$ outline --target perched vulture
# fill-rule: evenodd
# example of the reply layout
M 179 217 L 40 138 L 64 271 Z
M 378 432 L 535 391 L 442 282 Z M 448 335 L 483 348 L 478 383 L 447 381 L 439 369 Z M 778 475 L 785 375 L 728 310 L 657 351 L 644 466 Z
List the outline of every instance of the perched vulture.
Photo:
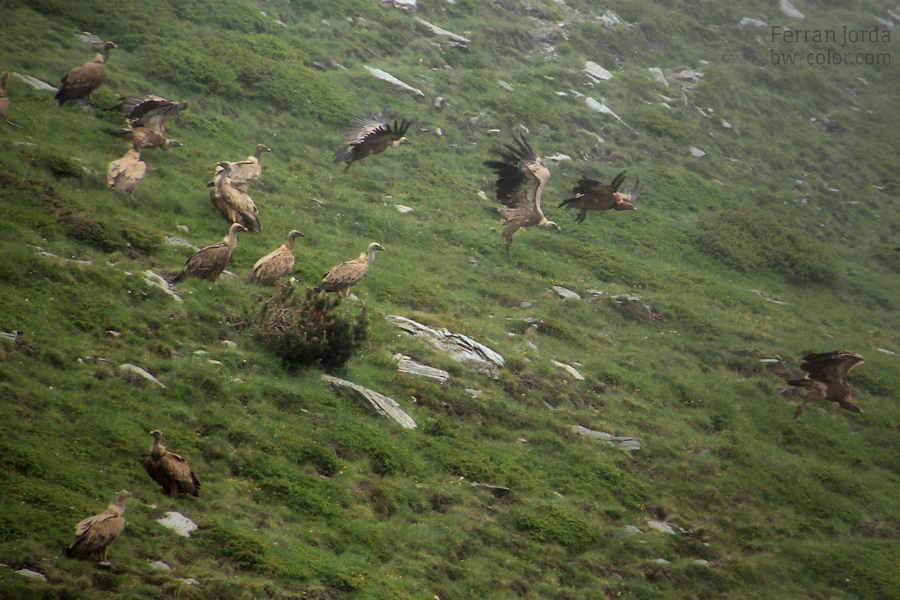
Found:
M 109 163 L 107 180 L 110 187 L 119 192 L 130 194 L 133 199 L 137 185 L 138 185 L 146 173 L 146 165 L 141 159 L 141 146 L 138 141 L 122 158 Z
M 254 156 L 248 156 L 247 160 L 231 163 L 232 167 L 229 177 L 231 185 L 244 192 L 247 192 L 251 183 L 260 177 L 262 171 L 261 160 L 262 153 L 272 151 L 268 147 L 262 144 L 257 144 Z M 223 167 L 217 165 L 215 173 L 218 176 Z
M 7 88 L 7 84 L 9 77 L 9 73 L 4 71 L 0 76 L 0 116 L 3 116 L 9 108 L 10 104 L 10 100 L 6 98 Z
M 371 155 L 382 153 L 389 147 L 395 148 L 403 144 L 413 143 L 404 136 L 411 124 L 409 120 L 395 121 L 392 126 L 388 121 L 389 117 L 384 114 L 379 116 L 372 113 L 355 116 L 352 126 L 345 135 L 346 148 L 342 148 L 334 154 L 334 163 L 346 162 L 345 172 L 355 162 Z
M 261 228 L 258 218 L 258 209 L 251 197 L 244 191 L 240 190 L 232 184 L 230 177 L 234 163 L 226 162 L 218 163 L 217 175 L 213 187 L 210 191 L 211 203 L 227 221 L 244 225 L 249 230 L 261 233 Z
M 588 210 L 602 211 L 612 209 L 619 211 L 636 209 L 632 203 L 638 198 L 642 191 L 638 177 L 633 189 L 625 187 L 622 192 L 617 191 L 625 178 L 624 171 L 615 176 L 609 186 L 597 181 L 583 176 L 573 190 L 574 197 L 564 200 L 558 207 L 568 207 L 580 209 L 579 213 L 576 217 L 576 222 L 584 222 Z
M 150 432 L 154 439 L 149 457 L 144 460 L 144 467 L 152 479 L 162 486 L 164 493 L 175 498 L 180 493 L 192 495 L 197 497 L 199 493 L 200 483 L 192 472 L 186 459 L 166 449 L 160 442 L 163 433 L 159 430 Z
M 491 206 L 481 206 L 484 210 L 503 218 L 501 235 L 506 241 L 507 254 L 512 241 L 512 236 L 519 228 L 535 226 L 546 229 L 561 229 L 556 223 L 546 219 L 540 207 L 542 191 L 550 176 L 549 171 L 542 160 L 537 156 L 524 137 L 514 135 L 513 139 L 518 146 L 507 145 L 498 151 L 503 161 L 486 161 L 485 165 L 494 170 L 498 176 L 495 186 L 497 200 L 506 208 L 498 208 Z
M 379 243 L 373 243 L 368 246 L 367 251 L 360 254 L 357 259 L 342 263 L 332 268 L 316 286 L 315 291 L 335 292 L 347 296 L 350 288 L 363 278 L 374 261 L 375 251 L 386 251 Z
M 114 134 L 124 138 L 131 144 L 140 143 L 143 148 L 159 148 L 166 150 L 171 147 L 179 147 L 184 146 L 179 141 L 166 138 L 165 122 L 170 116 L 187 108 L 187 102 L 175 102 L 156 96 L 128 96 L 123 98 L 118 108 L 122 111 L 128 123 L 128 128 L 114 131 Z
M 824 400 L 835 402 L 842 408 L 849 411 L 859 413 L 863 412 L 856 404 L 851 401 L 851 391 L 848 380 L 848 372 L 865 361 L 858 353 L 839 351 L 823 353 L 809 354 L 803 357 L 800 368 L 805 372 L 803 378 L 786 381 L 789 385 L 804 388 L 808 390 L 796 412 L 794 418 L 799 417 L 808 404 Z
M 295 261 L 293 250 L 295 237 L 306 237 L 299 230 L 291 230 L 288 235 L 287 243 L 257 261 L 247 278 L 247 283 L 268 286 L 273 286 L 292 270 Z
M 78 557 L 93 554 L 101 561 L 106 561 L 109 547 L 124 531 L 126 524 L 126 519 L 122 516 L 125 510 L 124 503 L 129 494 L 126 490 L 118 492 L 116 504 L 110 504 L 104 512 L 87 518 L 78 523 L 75 529 L 75 537 L 66 551 L 68 557 Z
M 67 75 L 62 78 L 62 84 L 56 94 L 55 99 L 62 105 L 69 100 L 76 100 L 88 97 L 103 84 L 107 77 L 107 73 L 105 65 L 108 59 L 110 49 L 118 47 L 110 41 L 104 44 L 99 54 L 88 62 L 69 71 Z
M 192 276 L 204 278 L 211 282 L 215 282 L 231 262 L 237 242 L 237 233 L 248 231 L 246 227 L 238 223 L 232 223 L 228 234 L 221 242 L 201 249 L 190 257 L 182 270 L 173 278 L 172 283 L 176 283 L 188 276 Z

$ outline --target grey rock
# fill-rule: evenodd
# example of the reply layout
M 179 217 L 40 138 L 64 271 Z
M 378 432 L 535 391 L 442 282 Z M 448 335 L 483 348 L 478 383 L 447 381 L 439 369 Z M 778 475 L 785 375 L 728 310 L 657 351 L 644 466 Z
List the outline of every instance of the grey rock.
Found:
M 424 92 L 416 88 L 412 87 L 398 79 L 392 75 L 382 70 L 364 65 L 364 68 L 377 78 L 392 84 L 392 85 L 411 92 L 418 96 L 423 97 L 425 96 Z
M 801 20 L 806 19 L 805 15 L 798 10 L 787 0 L 780 0 L 779 4 L 779 8 L 783 14 L 790 18 Z
M 691 146 L 689 150 L 692 156 L 699 158 L 700 158 L 706 155 L 706 152 L 703 151 L 695 147 Z
M 566 371 L 574 378 L 578 380 L 585 380 L 584 376 L 583 376 L 573 367 L 564 363 L 559 362 L 555 360 L 550 360 L 553 365 Z
M 46 582 L 47 578 L 42 573 L 28 569 L 23 569 L 15 571 L 15 572 L 27 578 L 32 579 L 38 580 Z
M 571 428 L 573 432 L 580 435 L 590 437 L 608 442 L 612 446 L 631 451 L 641 449 L 640 443 L 632 437 L 615 436 L 608 433 L 595 431 L 576 425 Z
M 552 289 L 554 291 L 564 300 L 581 300 L 581 296 L 575 292 L 567 289 L 560 286 L 553 286 Z
M 500 87 L 506 91 L 511 92 L 515 91 L 515 87 L 514 89 L 509 83 L 499 79 L 498 78 L 497 83 Z
M 661 532 L 666 533 L 672 534 L 676 534 L 676 532 L 669 523 L 663 521 L 651 520 L 647 520 L 648 527 Z
M 160 381 L 146 370 L 130 363 L 124 363 L 119 368 L 121 371 L 133 373 L 138 375 L 158 386 L 162 388 L 168 387 Z
M 455 42 L 462 44 L 466 44 L 471 43 L 471 40 L 448 31 L 419 18 L 414 19 L 428 29 L 437 35 L 446 37 Z
M 238 346 L 236 342 L 229 340 L 223 340 L 221 343 L 231 349 L 237 349 Z
M 360 405 L 371 413 L 391 419 L 407 429 L 414 429 L 418 426 L 413 419 L 401 409 L 399 403 L 390 398 L 372 390 L 348 381 L 323 374 L 320 379 L 330 384 L 339 395 Z
M 42 91 L 46 91 L 56 93 L 59 89 L 45 82 L 34 77 L 17 73 L 13 73 L 14 76 L 36 89 Z
M 632 525 L 625 525 L 625 530 L 629 533 L 635 535 L 644 533 L 640 530 L 640 529 Z
M 443 370 L 425 365 L 413 360 L 409 357 L 401 354 L 396 354 L 393 358 L 398 361 L 398 369 L 401 373 L 405 373 L 434 380 L 442 384 L 449 380 L 450 374 Z
M 596 82 L 608 80 L 612 78 L 613 74 L 597 64 L 591 61 L 587 61 L 583 69 L 588 76 Z
M 172 288 L 166 280 L 151 270 L 143 271 L 143 277 L 146 283 L 152 287 L 160 289 L 179 303 L 184 303 L 184 299 Z
M 405 333 L 413 337 L 423 340 L 434 348 L 447 353 L 449 357 L 468 369 L 485 374 L 495 379 L 499 378 L 501 369 L 505 364 L 505 359 L 501 355 L 467 336 L 450 332 L 446 329 L 436 330 L 404 317 L 389 314 L 386 319 Z
M 150 567 L 155 570 L 172 570 L 172 567 L 166 563 L 160 560 L 161 561 L 156 561 L 149 564 Z
M 648 68 L 648 72 L 653 80 L 666 86 L 666 87 L 670 86 L 667 79 L 660 68 Z
M 670 564 L 670 561 L 667 560 L 662 558 L 658 558 L 653 561 L 654 563 L 662 565 L 666 564 Z
M 173 530 L 178 535 L 185 537 L 189 537 L 192 531 L 198 529 L 197 524 L 178 512 L 166 512 L 166 516 L 156 521 L 165 527 Z

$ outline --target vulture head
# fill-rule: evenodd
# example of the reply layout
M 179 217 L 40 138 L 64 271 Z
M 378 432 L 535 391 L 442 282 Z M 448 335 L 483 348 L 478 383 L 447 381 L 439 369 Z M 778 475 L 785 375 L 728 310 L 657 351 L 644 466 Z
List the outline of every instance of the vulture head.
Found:
M 544 229 L 552 229 L 561 230 L 561 226 L 560 228 L 555 222 L 551 221 L 546 221 L 546 222 L 538 224 L 538 227 Z

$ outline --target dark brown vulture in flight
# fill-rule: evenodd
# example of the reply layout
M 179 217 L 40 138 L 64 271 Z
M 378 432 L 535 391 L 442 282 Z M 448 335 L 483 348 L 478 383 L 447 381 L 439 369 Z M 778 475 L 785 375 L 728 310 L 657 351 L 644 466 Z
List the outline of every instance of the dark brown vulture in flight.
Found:
M 367 251 L 360 254 L 357 259 L 342 263 L 332 268 L 315 287 L 315 291 L 335 292 L 347 296 L 351 287 L 357 283 L 364 277 L 375 258 L 375 251 L 386 251 L 380 244 L 374 242 L 368 246 Z
M 503 218 L 501 235 L 506 241 L 507 254 L 512 241 L 512 236 L 519 228 L 535 226 L 546 229 L 561 229 L 556 223 L 546 219 L 541 209 L 541 193 L 551 174 L 542 160 L 537 156 L 524 137 L 513 135 L 516 146 L 506 145 L 499 152 L 502 161 L 486 161 L 484 164 L 494 170 L 498 177 L 495 185 L 497 201 L 505 207 L 481 206 L 484 210 Z
M 140 143 L 144 149 L 160 147 L 164 151 L 171 147 L 180 147 L 184 145 L 176 140 L 167 139 L 165 129 L 165 122 L 170 116 L 187 108 L 187 102 L 175 102 L 156 96 L 128 96 L 123 98 L 119 107 L 128 122 L 128 128 L 114 131 L 115 135 L 125 138 L 132 146 L 136 143 Z
M 237 233 L 248 231 L 246 227 L 237 223 L 232 223 L 228 235 L 220 242 L 201 249 L 190 257 L 182 270 L 173 278 L 172 283 L 176 283 L 188 276 L 192 276 L 204 278 L 211 282 L 215 282 L 231 262 L 237 242 Z
M 399 122 L 395 119 L 393 125 L 388 122 L 389 118 L 383 114 L 379 116 L 372 113 L 367 113 L 355 117 L 352 126 L 345 135 L 346 148 L 342 148 L 334 154 L 334 163 L 346 162 L 345 172 L 355 162 L 368 156 L 381 153 L 389 147 L 395 148 L 403 144 L 413 143 L 404 136 L 412 122 L 405 120 Z
M 260 177 L 262 171 L 261 160 L 262 153 L 267 152 L 273 152 L 268 147 L 262 144 L 258 144 L 255 149 L 255 154 L 242 161 L 231 163 L 232 169 L 229 177 L 231 185 L 244 192 L 247 192 L 251 183 Z M 217 165 L 215 173 L 217 176 L 223 167 Z
M 94 554 L 101 561 L 106 561 L 109 547 L 124 531 L 126 524 L 123 514 L 125 510 L 124 503 L 129 494 L 126 490 L 118 492 L 116 504 L 110 504 L 104 512 L 87 518 L 78 523 L 75 530 L 75 537 L 66 551 L 68 557 L 79 557 Z
M 799 417 L 808 404 L 824 400 L 835 402 L 842 408 L 849 411 L 859 413 L 863 412 L 856 404 L 851 401 L 851 391 L 848 380 L 848 372 L 865 361 L 858 353 L 839 351 L 834 351 L 825 353 L 809 354 L 803 357 L 800 368 L 805 372 L 803 378 L 786 381 L 791 386 L 802 387 L 808 390 L 796 412 L 794 418 Z
M 7 84 L 9 77 L 9 73 L 4 71 L 0 76 L 0 116 L 2 116 L 6 113 L 10 106 L 10 102 L 9 98 L 6 98 L 7 88 Z
M 261 233 L 261 227 L 258 217 L 258 209 L 251 197 L 244 191 L 234 186 L 230 178 L 233 168 L 233 163 L 224 161 L 217 164 L 217 173 L 214 186 L 210 191 L 211 203 L 227 221 L 244 225 L 249 230 Z
M 200 484 L 196 477 L 191 470 L 187 460 L 181 456 L 166 449 L 160 442 L 163 433 L 157 429 L 150 433 L 154 438 L 150 456 L 145 459 L 144 466 L 147 472 L 153 480 L 160 484 L 166 494 L 175 498 L 179 493 L 192 495 L 198 497 Z
M 134 147 L 127 152 L 124 156 L 117 160 L 110 162 L 108 168 L 108 185 L 113 189 L 119 192 L 126 193 L 133 199 L 137 186 L 143 178 L 146 172 L 146 165 L 141 159 L 141 147 L 140 142 L 136 142 Z
M 55 99 L 62 105 L 69 100 L 76 100 L 86 98 L 103 84 L 107 77 L 107 73 L 105 64 L 108 59 L 110 49 L 118 47 L 112 42 L 108 41 L 103 46 L 100 53 L 94 58 L 88 62 L 72 69 L 67 75 L 62 78 L 62 84 L 56 94 Z
M 299 230 L 291 230 L 288 235 L 287 243 L 257 261 L 248 276 L 247 283 L 268 286 L 274 286 L 293 268 L 295 261 L 293 250 L 295 237 L 306 237 Z
M 568 207 L 580 209 L 579 213 L 576 217 L 576 222 L 583 222 L 586 218 L 587 210 L 593 210 L 602 211 L 612 209 L 619 211 L 628 210 L 636 210 L 632 203 L 638 198 L 642 191 L 638 177 L 633 189 L 629 190 L 627 186 L 621 192 L 617 191 L 626 178 L 624 170 L 616 176 L 609 185 L 604 184 L 593 179 L 583 176 L 573 190 L 574 197 L 564 200 L 558 207 Z

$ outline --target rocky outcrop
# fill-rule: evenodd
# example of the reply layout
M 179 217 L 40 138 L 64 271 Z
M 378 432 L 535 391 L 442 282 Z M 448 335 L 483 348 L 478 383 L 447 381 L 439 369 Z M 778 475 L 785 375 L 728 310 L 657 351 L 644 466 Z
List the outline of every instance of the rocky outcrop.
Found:
M 371 413 L 391 419 L 407 429 L 417 429 L 417 424 L 408 414 L 403 411 L 395 400 L 372 390 L 348 381 L 323 374 L 321 379 L 330 384 L 333 389 L 341 396 L 358 404 Z

